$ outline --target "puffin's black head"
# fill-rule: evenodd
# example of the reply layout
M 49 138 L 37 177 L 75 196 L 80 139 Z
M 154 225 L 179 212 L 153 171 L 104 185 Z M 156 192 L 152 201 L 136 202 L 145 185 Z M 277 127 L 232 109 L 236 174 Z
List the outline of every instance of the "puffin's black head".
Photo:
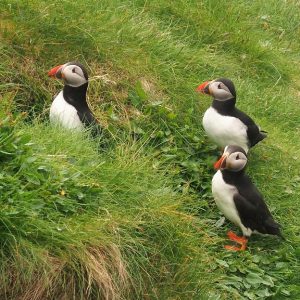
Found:
M 87 72 L 85 68 L 81 63 L 75 62 L 69 62 L 65 64 L 57 66 L 53 68 L 48 72 L 48 76 L 60 79 L 62 79 L 66 85 L 77 87 L 82 85 L 88 82 L 88 76 Z
M 198 87 L 196 91 L 213 96 L 215 100 L 222 101 L 224 101 L 237 98 L 236 97 L 236 93 L 235 88 L 233 83 L 230 79 L 224 78 L 220 78 L 211 81 L 207 81 L 198 86 Z
M 228 170 L 234 172 L 238 172 L 244 169 L 247 163 L 247 155 L 243 148 L 233 145 L 229 145 L 225 147 L 223 154 L 219 160 L 214 164 L 214 168 L 217 169 L 224 170 Z

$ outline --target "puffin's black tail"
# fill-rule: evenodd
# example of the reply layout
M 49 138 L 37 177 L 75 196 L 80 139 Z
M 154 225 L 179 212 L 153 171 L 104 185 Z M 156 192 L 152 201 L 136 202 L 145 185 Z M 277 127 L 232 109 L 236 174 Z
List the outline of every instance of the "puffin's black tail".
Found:
M 253 147 L 255 145 L 267 137 L 267 132 L 262 130 L 260 130 L 259 133 L 254 141 L 253 141 L 251 146 Z
M 284 239 L 285 239 L 282 234 L 280 228 L 281 228 L 280 224 L 279 224 L 272 219 L 273 218 L 268 218 L 265 223 L 264 226 L 266 230 L 266 233 L 273 235 L 276 235 Z
M 267 132 L 262 130 L 261 130 L 258 137 L 258 142 L 261 141 L 267 137 Z

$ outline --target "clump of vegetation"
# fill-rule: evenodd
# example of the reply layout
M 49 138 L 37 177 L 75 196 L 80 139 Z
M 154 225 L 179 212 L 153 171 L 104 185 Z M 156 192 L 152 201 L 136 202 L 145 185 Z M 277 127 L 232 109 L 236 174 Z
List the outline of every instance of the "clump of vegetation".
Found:
M 201 262 L 210 258 L 201 249 L 207 242 L 204 231 L 200 234 L 201 222 L 194 217 L 184 213 L 184 202 L 194 202 L 188 197 L 172 191 L 170 177 L 164 175 L 166 171 L 155 168 L 155 157 L 149 153 L 147 157 L 139 144 L 123 143 L 113 151 L 99 153 L 97 143 L 80 133 L 71 134 L 60 129 L 38 124 L 27 126 L 15 127 L 5 123 L 1 128 L 1 205 L 0 220 L 1 232 L 0 236 L 1 250 L 1 297 L 10 299 L 21 298 L 28 299 L 34 295 L 37 299 L 71 297 L 89 299 L 95 298 L 114 299 L 126 299 L 143 298 L 147 292 L 160 299 L 163 292 L 158 287 L 163 284 L 168 285 L 181 294 L 190 289 L 192 295 L 197 287 L 205 286 L 204 282 L 193 282 L 193 274 L 205 272 Z

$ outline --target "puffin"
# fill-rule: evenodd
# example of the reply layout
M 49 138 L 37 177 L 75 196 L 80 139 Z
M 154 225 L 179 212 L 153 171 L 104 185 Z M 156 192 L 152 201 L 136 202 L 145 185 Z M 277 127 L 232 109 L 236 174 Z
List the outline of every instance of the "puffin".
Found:
M 101 130 L 98 122 L 91 111 L 87 103 L 86 97 L 88 85 L 88 75 L 84 66 L 78 62 L 69 62 L 62 65 L 59 65 L 51 69 L 48 73 L 49 77 L 55 78 L 63 80 L 64 84 L 63 90 L 59 92 L 54 99 L 50 108 L 50 122 L 59 124 L 63 127 L 68 129 L 81 130 L 92 125 L 92 133 L 99 133 Z
M 230 79 L 224 78 L 219 78 L 214 80 L 205 82 L 197 87 L 196 91 L 205 94 L 210 95 L 214 98 L 212 104 L 206 111 L 203 118 L 203 126 L 207 134 L 216 144 L 224 149 L 225 146 L 231 144 L 240 146 L 247 152 L 252 147 L 267 137 L 266 132 L 261 130 L 249 116 L 235 107 L 236 101 L 236 92 L 234 84 Z
M 214 168 L 218 170 L 213 177 L 212 182 L 212 193 L 217 206 L 224 216 L 241 229 L 243 236 L 240 237 L 230 230 L 227 234 L 229 239 L 240 245 L 240 247 L 232 246 L 225 246 L 226 249 L 231 250 L 238 251 L 246 249 L 247 242 L 252 233 L 259 233 L 279 236 L 283 238 L 280 230 L 280 226 L 273 218 L 261 194 L 244 171 L 247 163 L 247 153 L 242 147 L 235 145 L 229 145 L 225 147 L 223 154 L 219 160 L 214 164 Z

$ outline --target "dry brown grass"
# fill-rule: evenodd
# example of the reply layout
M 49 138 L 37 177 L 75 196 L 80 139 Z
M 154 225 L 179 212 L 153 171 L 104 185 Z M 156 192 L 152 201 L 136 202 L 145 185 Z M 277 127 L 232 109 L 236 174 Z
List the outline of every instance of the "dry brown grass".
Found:
M 116 300 L 121 298 L 124 293 L 129 287 L 129 276 L 127 272 L 126 267 L 122 258 L 120 251 L 116 245 L 111 245 L 106 247 L 91 247 L 86 250 L 85 255 L 86 260 L 85 263 L 86 272 L 88 280 L 86 290 L 86 295 L 90 295 L 91 291 L 93 285 L 96 285 L 101 291 L 102 298 L 106 300 Z M 117 278 L 114 278 L 113 274 L 118 274 Z
M 94 299 L 113 300 L 126 299 L 126 294 L 130 291 L 131 282 L 121 253 L 117 245 L 112 244 L 105 246 L 90 246 L 83 250 L 78 250 L 73 252 L 73 256 L 65 259 L 54 257 L 45 252 L 43 264 L 37 265 L 28 278 L 20 278 L 20 269 L 28 269 L 28 263 L 20 256 L 20 261 L 11 268 L 7 280 L 9 284 L 0 285 L 0 299 L 29 300 L 49 300 Z M 75 268 L 79 268 L 81 272 L 81 278 L 79 278 Z M 12 287 L 7 290 L 7 286 Z

